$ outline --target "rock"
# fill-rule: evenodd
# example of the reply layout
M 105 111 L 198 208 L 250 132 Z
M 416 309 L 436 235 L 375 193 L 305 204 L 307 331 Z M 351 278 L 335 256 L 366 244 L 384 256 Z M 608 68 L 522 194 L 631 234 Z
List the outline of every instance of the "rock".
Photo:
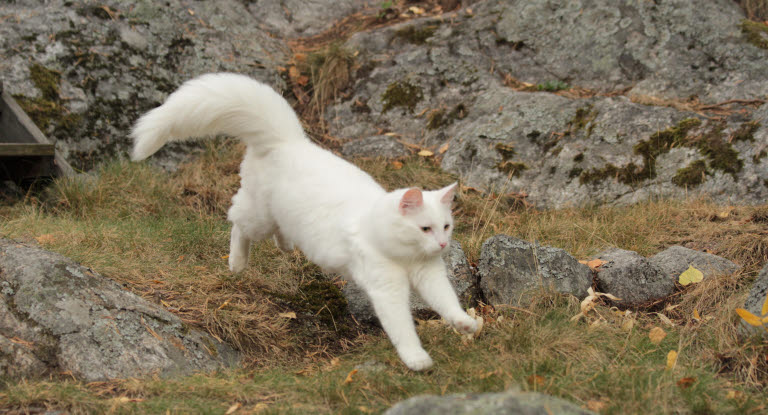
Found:
M 363 157 L 381 157 L 391 159 L 404 158 L 412 153 L 394 137 L 382 135 L 363 138 L 360 140 L 356 140 L 345 142 L 342 146 L 342 155 L 348 158 Z
M 481 415 L 504 414 L 527 415 L 543 415 L 556 414 L 560 415 L 579 414 L 594 414 L 593 412 L 583 409 L 572 403 L 556 397 L 534 392 L 507 391 L 499 393 L 469 394 L 469 393 L 440 396 L 423 395 L 410 398 L 395 405 L 386 411 L 384 415 Z
M 638 253 L 617 248 L 613 248 L 598 254 L 598 258 L 607 262 L 601 266 L 597 275 L 597 287 L 598 291 L 612 294 L 617 297 L 621 298 L 620 304 L 626 306 L 637 306 L 663 298 L 673 293 L 675 289 L 675 276 L 670 276 L 655 262 L 642 257 Z
M 703 4 L 679 2 L 619 3 L 603 0 L 573 3 L 555 8 L 546 0 L 504 2 L 491 0 L 474 2 L 471 16 L 461 9 L 457 13 L 415 20 L 354 34 L 344 45 L 357 55 L 357 64 L 367 69 L 356 79 L 348 98 L 325 111 L 331 134 L 350 141 L 387 131 L 399 134 L 402 139 L 434 150 L 449 145 L 442 159 L 443 169 L 460 175 L 466 185 L 501 192 L 526 192 L 529 202 L 547 209 L 600 203 L 629 204 L 655 197 L 686 197 L 706 195 L 719 202 L 762 203 L 768 196 L 768 104 L 760 105 L 768 92 L 768 72 L 762 70 L 768 51 L 752 44 L 742 30 L 743 13 L 733 1 L 719 0 Z M 715 104 L 734 99 L 755 101 L 720 121 L 706 121 L 697 102 Z M 659 134 L 669 137 L 684 119 L 697 119 L 701 124 L 684 132 L 685 137 L 671 147 L 659 142 Z M 552 93 L 570 86 L 590 89 L 588 93 Z M 358 110 L 362 101 L 367 111 Z
M 744 305 L 744 309 L 759 317 L 765 317 L 762 314 L 762 308 L 768 294 L 768 264 L 766 264 L 759 273 L 749 293 Z M 751 326 L 742 321 L 742 330 L 746 333 L 759 335 L 768 338 L 768 333 L 764 328 Z
M 331 2 L 327 0 L 284 0 L 279 2 L 265 1 L 249 1 L 245 2 L 253 18 L 255 24 L 259 24 L 269 31 L 282 38 L 307 37 L 319 34 L 328 29 L 338 20 L 371 6 L 378 7 L 381 2 L 369 0 L 335 0 Z
M 162 103 L 166 96 L 187 80 L 203 73 L 224 71 L 244 73 L 282 90 L 286 87 L 277 68 L 284 63 L 287 47 L 259 26 L 242 1 L 234 0 L 188 4 L 180 0 L 172 0 L 162 3 L 133 0 L 116 0 L 103 7 L 95 3 L 54 0 L 45 2 L 29 1 L 0 2 L 0 16 L 15 16 L 0 25 L 0 80 L 46 135 L 56 141 L 57 149 L 75 168 L 89 170 L 104 160 L 123 156 L 130 147 L 129 131 L 140 114 Z M 162 151 L 154 162 L 171 168 L 186 156 L 193 144 L 176 144 Z
M 592 274 L 590 269 L 561 249 L 535 244 L 506 235 L 496 235 L 483 242 L 478 269 L 480 287 L 487 301 L 491 304 L 511 304 L 517 306 L 525 295 L 543 286 L 547 287 L 561 293 L 571 294 L 580 299 L 585 298 L 592 283 Z
M 158 374 L 165 376 L 213 370 L 237 364 L 239 357 L 232 348 L 199 331 L 190 329 L 177 317 L 164 309 L 122 289 L 118 284 L 60 255 L 35 247 L 0 238 L 0 376 L 23 377 L 37 377 L 52 373 L 67 372 L 87 382 Z
M 658 266 L 661 270 L 663 275 L 674 280 L 690 266 L 702 271 L 705 278 L 715 275 L 729 274 L 735 272 L 742 267 L 722 257 L 704 252 L 694 250 L 680 246 L 672 246 L 649 258 L 649 261 Z
M 449 279 L 463 307 L 469 307 L 476 300 L 477 294 L 476 283 L 469 264 L 459 242 L 452 240 L 448 248 L 443 252 L 442 257 L 446 264 Z M 370 323 L 378 321 L 368 298 L 364 291 L 349 279 L 341 291 L 348 302 L 348 309 L 357 321 L 361 322 Z M 411 294 L 411 311 L 417 316 L 431 315 L 434 311 L 415 293 Z

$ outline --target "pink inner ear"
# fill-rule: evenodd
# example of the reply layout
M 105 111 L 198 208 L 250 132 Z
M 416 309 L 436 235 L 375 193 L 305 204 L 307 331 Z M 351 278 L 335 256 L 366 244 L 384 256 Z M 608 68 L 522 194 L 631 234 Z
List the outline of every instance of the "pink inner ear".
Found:
M 399 203 L 399 208 L 400 212 L 404 215 L 407 213 L 419 208 L 423 205 L 423 199 L 422 192 L 416 188 L 412 188 L 405 192 Z
M 446 192 L 443 194 L 441 198 L 441 202 L 444 204 L 451 204 L 453 200 L 456 187 L 457 187 L 457 183 L 453 183 L 443 190 Z

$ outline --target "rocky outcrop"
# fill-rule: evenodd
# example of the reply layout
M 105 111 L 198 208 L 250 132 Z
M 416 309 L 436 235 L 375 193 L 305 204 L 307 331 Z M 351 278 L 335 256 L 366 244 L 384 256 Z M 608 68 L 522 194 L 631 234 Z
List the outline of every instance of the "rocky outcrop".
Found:
M 581 299 L 587 296 L 587 291 L 592 283 L 592 274 L 588 266 L 581 264 L 564 250 L 532 243 L 505 235 L 497 235 L 483 242 L 478 269 L 480 287 L 485 298 L 491 304 L 511 304 L 517 306 L 528 295 L 540 288 L 551 289 L 558 292 L 571 294 Z
M 471 306 L 477 299 L 477 286 L 476 281 L 459 241 L 452 240 L 449 246 L 442 254 L 443 259 L 446 264 L 449 279 L 463 307 Z M 352 281 L 347 281 L 342 292 L 347 301 L 349 311 L 357 321 L 368 323 L 376 322 L 377 318 L 367 296 L 363 290 Z M 416 293 L 412 293 L 410 303 L 412 312 L 418 316 L 422 316 L 433 313 L 431 309 Z
M 768 90 L 768 73 L 761 69 L 768 54 L 753 37 L 740 9 L 733 1 L 616 3 L 608 0 L 579 1 L 566 4 L 523 0 L 509 2 L 479 1 L 458 13 L 416 20 L 354 35 L 345 46 L 358 54 L 359 65 L 365 69 L 346 100 L 326 111 L 332 134 L 348 140 L 389 132 L 433 150 L 444 149 L 442 168 L 460 175 L 466 184 L 500 192 L 524 192 L 535 205 L 551 208 L 598 203 L 633 203 L 654 196 L 681 197 L 707 193 L 717 200 L 735 200 L 756 203 L 768 198 L 768 177 L 765 150 L 768 145 L 768 106 L 764 104 Z M 706 106 L 734 100 L 723 106 Z
M 47 374 L 65 372 L 85 381 L 94 381 L 159 374 L 163 376 L 213 370 L 235 364 L 239 358 L 232 348 L 199 331 L 190 329 L 177 317 L 164 309 L 122 289 L 118 284 L 58 254 L 0 238 L 0 376 L 21 377 L 39 377 Z
M 597 277 L 597 285 L 598 291 L 612 294 L 621 299 L 620 304 L 631 306 L 643 305 L 647 303 L 667 297 L 675 291 L 675 276 L 667 276 L 658 265 L 635 252 L 616 248 L 612 248 L 598 255 L 597 258 L 606 262 L 601 265 Z
M 397 404 L 385 412 L 385 415 L 485 415 L 500 414 L 533 415 L 547 415 L 551 414 L 570 415 L 586 415 L 594 413 L 562 399 L 539 393 L 531 392 L 507 391 L 499 393 L 466 394 L 457 394 L 441 396 L 432 396 L 428 395 L 413 397 Z
M 705 279 L 715 275 L 731 274 L 739 270 L 740 266 L 722 257 L 705 252 L 698 251 L 680 246 L 672 246 L 649 258 L 649 261 L 655 263 L 660 269 L 665 276 L 675 279 L 691 266 L 702 272 Z

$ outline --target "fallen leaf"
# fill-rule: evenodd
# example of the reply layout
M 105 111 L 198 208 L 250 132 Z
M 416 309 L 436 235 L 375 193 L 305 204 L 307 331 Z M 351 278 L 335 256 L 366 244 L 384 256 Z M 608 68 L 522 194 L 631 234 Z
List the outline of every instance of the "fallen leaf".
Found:
M 660 320 L 666 324 L 671 327 L 673 327 L 676 325 L 665 315 L 660 313 L 656 313 Z
M 543 386 L 545 383 L 545 378 L 539 375 L 531 375 L 527 377 L 527 382 L 532 386 Z
M 440 154 L 444 154 L 448 149 L 450 144 L 451 143 L 447 142 L 441 146 L 438 150 L 438 151 Z
M 631 318 L 627 319 L 626 319 L 622 322 L 621 329 L 627 332 L 629 332 L 633 329 L 635 322 L 635 320 Z
M 588 409 L 595 412 L 599 412 L 604 409 L 608 406 L 608 402 L 607 398 L 603 398 L 600 400 L 588 400 L 586 404 L 587 409 Z
M 353 370 L 349 372 L 344 381 L 344 384 L 348 384 L 352 382 L 353 381 L 353 377 L 358 371 L 358 369 L 353 369 Z
M 746 322 L 751 325 L 759 327 L 763 325 L 763 323 L 760 318 L 756 316 L 750 312 L 746 310 L 741 308 L 734 309 L 738 315 Z
M 227 255 L 225 255 L 221 256 L 221 259 L 228 259 L 229 257 L 228 253 Z
M 407 9 L 416 15 L 419 15 L 424 14 L 425 10 L 425 9 L 416 6 L 412 6 Z
M 677 386 L 682 389 L 686 389 L 692 386 L 696 381 L 696 379 L 692 377 L 686 377 L 680 379 L 676 382 Z
M 238 402 L 230 406 L 226 412 L 225 411 L 225 415 L 230 415 L 234 413 L 243 406 L 242 405 L 242 404 Z
M 465 10 L 467 15 L 472 16 L 473 14 L 473 10 L 470 8 L 466 8 Z
M 673 370 L 676 365 L 678 354 L 675 350 L 670 350 L 667 356 L 667 360 L 666 367 L 667 370 Z
M 743 398 L 744 395 L 743 392 L 735 390 L 729 390 L 726 395 L 727 398 L 730 399 L 739 399 Z
M 667 336 L 667 334 L 662 328 L 658 327 L 653 327 L 649 332 L 649 338 L 651 342 L 655 345 L 656 345 L 660 344 L 663 339 Z
M 301 76 L 301 73 L 299 69 L 295 66 L 290 66 L 288 70 L 290 79 L 295 82 L 296 79 Z
M 399 136 L 399 134 L 394 132 L 388 132 L 383 134 L 386 136 Z
M 52 243 L 56 240 L 53 234 L 45 234 L 37 237 L 35 237 L 36 241 L 40 244 L 45 244 Z
M 586 265 L 591 269 L 594 271 L 598 271 L 598 268 L 602 265 L 608 262 L 600 259 L 594 259 L 592 260 L 580 260 L 579 262 L 584 265 Z
M 680 285 L 686 286 L 692 283 L 697 283 L 703 281 L 703 273 L 699 270 L 689 265 L 689 268 L 681 274 L 678 278 Z
M 701 321 L 701 317 L 697 309 L 694 309 L 693 312 L 693 318 L 698 321 Z
M 296 319 L 297 317 L 297 316 L 295 312 L 286 312 L 284 313 L 279 313 L 278 316 L 284 318 L 292 319 Z
M 195 14 L 194 10 L 190 9 L 187 10 L 190 15 L 194 16 Z
M 417 153 L 419 156 L 426 157 L 430 157 L 434 155 L 434 153 L 428 150 L 422 150 Z
M 403 168 L 403 163 L 399 161 L 392 161 L 392 163 L 391 164 L 394 170 L 398 170 Z

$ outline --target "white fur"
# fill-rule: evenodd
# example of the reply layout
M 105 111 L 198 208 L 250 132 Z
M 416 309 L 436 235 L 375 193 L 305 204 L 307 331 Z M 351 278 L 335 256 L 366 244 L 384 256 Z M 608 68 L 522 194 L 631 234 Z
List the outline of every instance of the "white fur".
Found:
M 233 224 L 229 258 L 230 270 L 240 272 L 247 266 L 250 244 L 272 236 L 281 249 L 289 250 L 297 246 L 311 260 L 327 271 L 350 277 L 366 292 L 382 325 L 405 364 L 414 371 L 429 368 L 433 362 L 421 345 L 415 329 L 408 302 L 411 287 L 415 288 L 430 306 L 461 332 L 472 333 L 478 328 L 476 322 L 463 311 L 451 286 L 440 253 L 449 242 L 453 225 L 450 209 L 455 184 L 435 191 L 401 189 L 388 193 L 366 173 L 308 140 L 295 113 L 284 99 L 268 86 L 241 75 L 223 73 L 205 75 L 187 82 L 169 97 L 164 104 L 141 117 L 131 133 L 135 141 L 132 156 L 135 161 L 146 158 L 168 141 L 221 134 L 238 137 L 248 145 L 241 167 L 241 187 L 234 198 L 227 217 Z

